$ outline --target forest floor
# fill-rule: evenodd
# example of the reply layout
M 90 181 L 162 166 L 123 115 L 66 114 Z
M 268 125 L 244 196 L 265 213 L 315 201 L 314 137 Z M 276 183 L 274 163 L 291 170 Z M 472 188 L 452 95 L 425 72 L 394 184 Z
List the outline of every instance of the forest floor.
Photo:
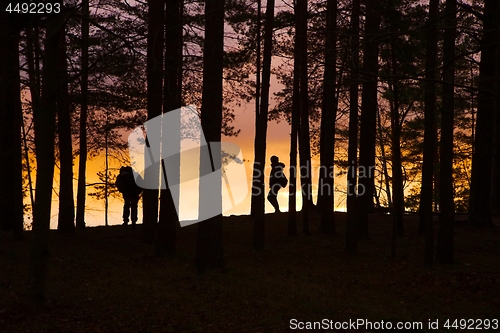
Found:
M 417 236 L 418 216 L 405 216 L 406 236 L 397 238 L 397 257 L 390 258 L 391 220 L 388 215 L 370 215 L 370 240 L 359 242 L 359 256 L 350 256 L 344 252 L 345 214 L 336 214 L 336 235 L 318 234 L 318 215 L 313 213 L 309 236 L 301 233 L 296 237 L 286 237 L 287 213 L 266 215 L 266 250 L 258 252 L 252 250 L 252 219 L 246 216 L 224 218 L 223 224 L 226 271 L 197 275 L 194 266 L 197 225 L 177 228 L 177 256 L 172 258 L 154 258 L 153 247 L 140 242 L 141 230 L 121 226 L 88 228 L 70 237 L 51 232 L 48 274 L 48 306 L 44 309 L 34 310 L 23 305 L 30 233 L 26 232 L 28 241 L 16 242 L 11 240 L 10 234 L 0 233 L 0 332 L 279 332 L 290 331 L 290 320 L 315 321 L 326 319 L 337 321 L 364 319 L 374 321 L 418 321 L 424 323 L 421 332 L 428 332 L 428 321 L 439 319 L 439 332 L 453 332 L 458 330 L 442 328 L 447 319 L 500 319 L 500 234 L 498 229 L 477 231 L 464 224 L 457 224 L 455 236 L 455 265 L 438 265 L 431 271 L 423 267 L 424 239 Z

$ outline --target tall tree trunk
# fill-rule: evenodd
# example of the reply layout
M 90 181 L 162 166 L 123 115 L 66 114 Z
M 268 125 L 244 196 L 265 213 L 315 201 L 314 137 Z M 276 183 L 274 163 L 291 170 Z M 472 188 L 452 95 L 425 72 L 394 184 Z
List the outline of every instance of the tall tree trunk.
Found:
M 295 5 L 296 27 L 296 34 L 298 46 L 299 75 L 300 95 L 300 116 L 299 139 L 299 147 L 300 173 L 302 193 L 302 207 L 303 229 L 303 233 L 309 233 L 309 211 L 313 206 L 312 200 L 311 177 L 312 174 L 310 144 L 309 123 L 308 77 L 307 62 L 307 19 L 308 15 L 307 4 L 307 0 L 297 0 Z
M 368 239 L 368 214 L 373 211 L 374 176 L 376 133 L 376 116 L 378 111 L 377 96 L 378 72 L 378 38 L 379 22 L 377 8 L 377 1 L 366 1 L 366 11 L 365 34 L 363 45 L 364 50 L 363 55 L 363 72 L 364 74 L 363 81 L 361 115 L 360 134 L 360 144 L 359 163 L 363 176 L 359 176 L 360 192 L 358 199 L 359 222 L 358 225 L 358 237 L 364 239 Z
M 393 223 L 392 233 L 391 256 L 396 257 L 396 236 L 398 235 L 402 236 L 404 234 L 403 223 L 403 204 L 404 198 L 402 174 L 400 138 L 401 129 L 399 113 L 399 82 L 394 79 L 393 88 L 393 101 L 391 104 L 391 127 L 392 169 L 392 177 L 393 209 L 392 213 Z M 395 63 L 393 63 L 393 76 L 397 76 L 395 68 L 394 70 Z M 394 55 L 392 61 L 396 61 Z M 394 42 L 391 47 L 392 49 L 394 46 Z
M 169 141 L 169 146 L 162 148 L 162 155 L 169 151 L 173 151 L 170 157 L 172 162 L 169 167 L 168 180 L 164 164 L 163 166 L 163 179 L 166 189 L 161 190 L 160 199 L 160 208 L 158 229 L 155 247 L 155 255 L 159 256 L 170 255 L 175 255 L 176 227 L 179 221 L 178 215 L 176 211 L 175 202 L 179 202 L 180 194 L 177 187 L 170 187 L 169 184 L 180 184 L 180 155 L 175 153 L 180 151 L 180 141 L 181 137 L 180 126 L 178 130 L 170 127 L 168 135 Z M 183 43 L 182 34 L 182 21 L 183 7 L 182 0 L 166 0 L 166 14 L 165 18 L 166 26 L 165 45 L 166 43 L 164 93 L 164 113 L 168 112 L 181 108 L 181 99 L 180 86 L 182 66 L 182 47 Z M 176 115 L 180 113 L 174 113 L 171 115 Z M 171 159 L 175 157 L 175 162 Z
M 164 18 L 164 1 L 160 0 L 149 0 L 149 11 L 147 47 L 147 103 L 148 121 L 162 114 L 162 87 L 163 65 Z M 159 184 L 158 182 L 160 169 L 158 163 L 155 163 L 145 169 L 144 179 L 153 189 L 145 189 L 143 192 L 143 216 L 142 237 L 143 241 L 150 244 L 154 242 L 158 218 L 159 198 Z M 147 145 L 150 150 L 160 145 L 152 144 L 147 138 Z M 160 156 L 160 151 L 154 151 L 152 156 Z
M 88 50 L 89 34 L 89 0 L 82 0 L 82 40 L 81 44 L 82 52 L 81 75 L 81 101 L 79 127 L 79 161 L 78 172 L 77 195 L 76 222 L 76 227 L 79 229 L 84 229 L 86 224 L 85 221 L 86 184 L 87 141 L 87 126 L 88 104 L 88 68 L 89 54 Z
M 297 236 L 297 224 L 296 220 L 297 218 L 296 209 L 297 187 L 297 163 L 298 141 L 298 133 L 300 125 L 300 92 L 299 71 L 300 67 L 298 59 L 299 59 L 299 43 L 297 43 L 297 34 L 295 34 L 294 53 L 293 82 L 292 105 L 291 127 L 290 150 L 289 197 L 288 222 L 288 236 Z
M 483 35 L 481 41 L 481 59 L 479 68 L 478 99 L 476 133 L 472 163 L 471 188 L 469 207 L 469 221 L 474 227 L 479 228 L 493 225 L 490 206 L 491 202 L 491 183 L 493 132 L 494 128 L 492 119 L 494 119 L 496 78 L 495 77 L 497 44 L 495 44 L 498 25 L 497 13 L 499 5 L 499 2 L 495 0 L 485 0 L 484 4 L 483 25 Z
M 213 0 L 205 2 L 205 38 L 203 66 L 203 81 L 201 123 L 207 144 L 221 142 L 223 95 L 223 65 L 224 43 L 224 0 Z M 202 216 L 205 209 L 213 210 L 213 206 L 220 210 L 220 214 L 199 223 L 195 261 L 197 272 L 202 273 L 207 270 L 224 268 L 222 224 L 221 159 L 220 149 L 207 149 L 211 151 L 213 174 L 220 176 L 205 187 L 204 178 L 200 179 L 199 193 L 200 197 L 200 216 Z M 209 158 L 202 148 L 199 161 L 205 161 Z
M 349 91 L 350 95 L 349 126 L 348 161 L 347 188 L 347 205 L 346 228 L 346 250 L 348 253 L 357 254 L 357 226 L 358 222 L 357 199 L 357 171 L 358 159 L 357 155 L 358 145 L 358 106 L 359 84 L 359 32 L 360 0 L 352 0 L 351 27 L 351 70 L 350 87 Z
M 47 268 L 48 246 L 48 237 L 50 225 L 50 218 L 53 184 L 54 162 L 54 145 L 57 90 L 60 82 L 58 68 L 59 29 L 63 27 L 64 17 L 62 13 L 54 15 L 52 19 L 47 21 L 45 44 L 44 64 L 42 73 L 43 79 L 41 106 L 39 112 L 34 114 L 36 158 L 37 162 L 36 185 L 36 195 L 33 216 L 32 237 L 30 246 L 29 269 L 27 283 L 27 293 L 28 301 L 37 304 L 44 304 L 46 299 Z
M 495 76 L 496 78 L 496 96 L 495 109 L 494 132 L 493 157 L 492 166 L 492 180 L 491 209 L 492 214 L 498 216 L 500 213 L 500 206 L 496 203 L 500 202 L 500 66 L 498 63 L 500 60 L 500 47 L 498 47 L 497 52 L 497 63 Z M 500 33 L 498 33 L 496 37 L 497 39 L 496 43 L 500 46 Z M 498 12 L 499 16 L 496 16 L 500 18 L 500 11 Z
M 393 223 L 391 253 L 392 257 L 396 256 L 396 235 L 404 235 L 403 220 L 404 191 L 403 187 L 402 170 L 400 141 L 401 133 L 401 124 L 399 111 L 400 105 L 399 95 L 400 87 L 400 83 L 398 78 L 399 70 L 399 66 L 396 54 L 396 34 L 398 33 L 397 22 L 398 10 L 395 3 L 391 0 L 390 19 L 390 26 L 391 38 L 390 42 L 391 50 L 391 66 L 392 76 L 390 85 L 392 85 L 393 99 L 391 106 L 391 129 L 392 171 L 393 213 L 392 211 Z
M 456 0 L 447 0 L 445 10 L 445 24 L 443 46 L 443 76 L 442 99 L 441 134 L 440 157 L 440 218 L 437 249 L 436 259 L 439 263 L 448 264 L 452 264 L 454 260 L 454 234 L 455 212 L 453 184 L 453 143 L 454 121 L 454 102 L 455 54 L 456 24 Z
M 23 204 L 22 155 L 21 132 L 22 116 L 19 65 L 19 28 L 16 16 L 5 12 L 0 14 L 1 22 L 0 40 L 2 47 L 0 55 L 0 151 L 2 158 L 0 165 L 0 209 L 2 213 L 0 217 L 0 229 L 13 231 L 14 239 L 23 239 Z
M 436 114 L 436 67 L 438 36 L 437 23 L 439 0 L 429 0 L 429 16 L 426 29 L 427 48 L 426 55 L 425 76 L 424 117 L 424 140 L 423 155 L 422 178 L 419 213 L 419 234 L 425 235 L 425 249 L 424 262 L 426 267 L 433 268 L 434 253 L 433 244 L 433 212 L 432 208 L 433 188 L 434 158 L 435 154 L 436 128 L 435 122 Z
M 323 101 L 323 105 L 321 122 L 320 155 L 320 168 L 318 192 L 318 204 L 321 200 L 320 208 L 321 212 L 320 231 L 329 234 L 335 232 L 334 209 L 334 164 L 335 122 L 337 114 L 336 83 L 336 30 L 337 0 L 327 0 L 327 12 L 325 49 L 325 63 Z
M 39 111 L 40 105 L 40 96 L 39 75 L 40 77 L 37 53 L 35 50 L 38 48 L 39 38 L 38 34 L 36 33 L 37 29 L 27 28 L 26 31 L 26 55 L 28 70 L 28 75 L 32 109 L 34 113 Z M 24 120 L 24 115 L 21 115 L 21 124 L 24 155 L 27 171 L 30 199 L 31 207 L 34 208 L 34 195 L 32 178 L 31 173 L 31 165 L 29 157 L 29 153 L 26 128 Z
M 255 101 L 255 129 L 256 133 L 259 126 L 260 117 L 259 119 L 261 85 L 261 20 L 261 0 L 257 0 L 257 22 L 256 31 L 257 35 L 256 40 L 256 88 L 255 92 L 256 96 Z M 259 187 L 252 186 L 251 209 L 250 215 L 255 217 L 256 207 L 259 195 L 258 193 Z M 258 180 L 257 173 L 253 177 L 253 182 Z M 254 139 L 254 145 L 256 146 L 257 133 Z M 251 184 L 254 185 L 254 183 Z
M 109 178 L 109 129 L 110 125 L 109 124 L 109 117 L 108 112 L 106 109 L 105 131 L 105 174 L 104 188 L 105 210 L 105 226 L 109 226 L 109 201 L 108 194 L 109 186 L 108 188 Z
M 66 38 L 65 25 L 59 31 L 58 65 L 59 91 L 57 95 L 57 126 L 59 142 L 60 170 L 59 199 L 58 232 L 68 234 L 73 234 L 75 230 L 74 218 L 75 220 L 73 186 L 73 156 L 72 145 L 70 105 L 68 89 L 68 80 L 66 50 Z
M 264 31 L 264 43 L 262 77 L 262 85 L 260 109 L 257 115 L 258 119 L 256 123 L 255 144 L 254 176 L 253 185 L 258 190 L 255 198 L 254 227 L 253 247 L 257 250 L 263 249 L 265 242 L 265 193 L 264 175 L 265 165 L 267 132 L 269 96 L 271 68 L 272 50 L 273 25 L 274 21 L 274 0 L 268 0 L 265 16 Z

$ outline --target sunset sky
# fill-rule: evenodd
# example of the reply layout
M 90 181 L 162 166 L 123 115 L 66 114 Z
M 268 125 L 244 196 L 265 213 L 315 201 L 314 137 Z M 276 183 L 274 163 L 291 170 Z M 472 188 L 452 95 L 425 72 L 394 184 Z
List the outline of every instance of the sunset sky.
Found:
M 236 137 L 224 137 L 223 141 L 237 144 L 241 147 L 247 176 L 246 182 L 249 190 L 251 189 L 251 182 L 253 158 L 254 123 L 254 115 L 255 105 L 254 102 L 243 103 L 241 107 L 235 109 L 235 119 L 233 125 L 242 132 Z M 288 178 L 290 134 L 290 128 L 286 121 L 270 121 L 268 127 L 266 160 L 268 165 L 271 156 L 276 155 L 280 157 L 280 161 L 286 164 L 285 172 Z M 87 195 L 86 212 L 86 221 L 88 226 L 104 225 L 104 200 L 99 200 Z M 109 225 L 122 224 L 121 212 L 123 205 L 122 199 L 109 196 Z M 181 211 L 180 218 L 184 220 L 196 217 L 196 204 L 190 195 L 181 192 Z M 88 161 L 87 174 L 87 183 L 98 182 L 97 172 L 104 170 L 105 164 L 104 155 Z M 245 200 L 229 211 L 225 211 L 223 215 L 240 215 L 249 214 L 250 208 L 250 192 Z M 59 175 L 56 167 L 56 173 L 54 177 L 55 183 L 53 198 L 51 228 L 57 228 L 57 214 L 58 206 L 57 189 Z M 288 187 L 280 191 L 278 198 L 282 211 L 288 211 Z M 317 169 L 319 162 L 317 158 L 313 158 L 313 184 L 317 183 Z M 273 75 L 271 86 L 272 92 L 277 91 L 282 87 Z M 76 199 L 76 180 L 78 176 L 78 157 L 74 160 L 75 195 Z M 336 201 L 336 210 L 342 210 L 344 205 L 341 197 L 337 194 Z M 110 168 L 114 173 L 118 173 L 119 165 L 110 159 Z M 266 213 L 272 212 L 273 208 L 266 199 Z M 140 202 L 139 213 L 139 222 L 141 222 L 142 208 Z M 297 201 L 300 210 L 302 200 L 299 195 Z M 275 104 L 272 98 L 270 108 Z M 266 194 L 268 180 L 266 175 Z M 87 193 L 92 191 L 89 186 Z M 340 178 L 335 182 L 342 182 Z

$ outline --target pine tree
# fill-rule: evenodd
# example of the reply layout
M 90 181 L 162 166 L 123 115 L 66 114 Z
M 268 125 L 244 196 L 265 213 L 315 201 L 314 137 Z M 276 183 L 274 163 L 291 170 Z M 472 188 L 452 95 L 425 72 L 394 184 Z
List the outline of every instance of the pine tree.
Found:
M 334 180 L 333 176 L 334 168 L 335 123 L 338 105 L 336 95 L 336 31 L 337 1 L 327 0 L 325 54 L 324 85 L 324 97 L 321 124 L 320 159 L 320 169 L 318 193 L 318 204 L 321 200 L 321 205 L 318 205 L 321 211 L 321 217 L 320 230 L 327 234 L 335 232 L 334 209 Z
M 443 47 L 443 77 L 442 100 L 441 131 L 440 160 L 440 209 L 441 213 L 440 218 L 436 259 L 440 263 L 452 264 L 454 260 L 454 234 L 455 212 L 453 181 L 453 153 L 454 111 L 454 98 L 455 66 L 456 16 L 456 0 L 447 0 L 445 11 L 445 23 Z
M 221 142 L 223 94 L 223 65 L 224 43 L 224 0 L 210 0 L 205 2 L 205 43 L 203 53 L 203 84 L 201 118 L 201 125 L 207 142 Z M 208 187 L 201 177 L 199 190 L 200 196 L 200 217 L 205 209 L 220 209 L 220 214 L 199 223 L 195 261 L 196 269 L 200 274 L 207 270 L 224 268 L 222 228 L 222 193 L 213 189 L 221 189 L 222 184 L 218 185 L 211 181 Z M 205 161 L 211 158 L 215 175 L 221 176 L 221 154 L 220 149 L 202 149 L 199 161 Z M 222 181 L 220 176 L 217 180 Z
M 49 253 L 48 240 L 52 195 L 55 156 L 54 155 L 55 121 L 58 89 L 60 81 L 58 67 L 59 30 L 63 27 L 64 17 L 62 13 L 54 15 L 47 23 L 42 78 L 43 83 L 40 109 L 34 115 L 35 137 L 37 167 L 36 182 L 36 196 L 33 211 L 32 237 L 30 247 L 29 270 L 27 282 L 27 293 L 28 301 L 37 304 L 44 304 L 46 300 L 47 261 Z
M 492 0 L 486 0 L 484 3 L 483 22 L 483 29 L 481 41 L 481 59 L 479 69 L 478 97 L 476 134 L 472 159 L 471 190 L 469 206 L 469 221 L 474 227 L 479 228 L 492 225 L 491 210 L 491 182 L 493 138 L 493 124 L 495 105 L 495 94 L 496 80 L 495 73 L 497 58 L 496 34 L 498 29 L 498 9 L 499 5 L 498 1 Z
M 378 1 L 366 1 L 366 11 L 365 34 L 363 45 L 363 81 L 360 132 L 359 164 L 361 169 L 364 170 L 364 177 L 360 177 L 359 182 L 363 194 L 360 194 L 358 199 L 359 207 L 359 211 L 358 238 L 368 239 L 368 214 L 373 211 L 374 176 L 373 171 L 375 162 L 376 123 L 378 103 L 377 97 L 378 75 L 378 37 L 379 23 L 377 5 L 378 7 Z
M 436 76 L 437 48 L 438 37 L 437 22 L 439 0 L 429 0 L 429 15 L 426 28 L 426 36 L 427 42 L 425 79 L 424 116 L 425 125 L 424 134 L 423 161 L 422 172 L 422 182 L 420 199 L 419 226 L 419 234 L 426 234 L 424 260 L 427 267 L 432 268 L 434 252 L 433 245 L 433 214 L 432 207 L 433 185 L 433 162 L 435 154 L 436 128 L 435 122 L 436 114 L 436 86 L 435 82 Z
M 160 0 L 150 0 L 148 10 L 149 16 L 148 21 L 147 66 L 147 103 L 148 121 L 162 114 L 162 87 L 163 65 L 164 18 L 164 1 Z M 142 237 L 144 242 L 149 243 L 153 243 L 157 226 L 158 216 L 158 208 L 159 190 L 158 192 L 159 164 L 154 163 L 145 170 L 144 180 L 152 185 L 157 184 L 157 187 L 153 189 L 145 189 L 143 193 L 143 222 Z M 153 155 L 159 156 L 160 151 L 153 151 Z M 154 145 L 149 146 L 149 140 L 147 139 L 146 146 L 153 147 Z

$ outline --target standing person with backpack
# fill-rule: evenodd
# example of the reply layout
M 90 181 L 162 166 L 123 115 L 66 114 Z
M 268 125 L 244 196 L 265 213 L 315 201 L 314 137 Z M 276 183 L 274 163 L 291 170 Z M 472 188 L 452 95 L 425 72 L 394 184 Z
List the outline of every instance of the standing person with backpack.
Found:
M 267 198 L 274 208 L 275 212 L 280 212 L 279 205 L 277 198 L 278 193 L 280 189 L 286 187 L 288 180 L 284 174 L 284 170 L 285 164 L 280 162 L 278 156 L 273 156 L 270 158 L 271 162 L 271 170 L 269 180 L 269 187 L 270 189 Z
M 123 216 L 123 225 L 128 225 L 129 219 L 129 215 L 132 223 L 132 228 L 136 228 L 135 227 L 138 217 L 138 203 L 140 196 L 142 192 L 142 188 L 137 185 L 136 180 L 140 183 L 142 177 L 138 174 L 134 174 L 132 167 L 128 166 L 120 167 L 120 172 L 116 180 L 116 184 L 118 191 L 122 193 L 124 201 Z

